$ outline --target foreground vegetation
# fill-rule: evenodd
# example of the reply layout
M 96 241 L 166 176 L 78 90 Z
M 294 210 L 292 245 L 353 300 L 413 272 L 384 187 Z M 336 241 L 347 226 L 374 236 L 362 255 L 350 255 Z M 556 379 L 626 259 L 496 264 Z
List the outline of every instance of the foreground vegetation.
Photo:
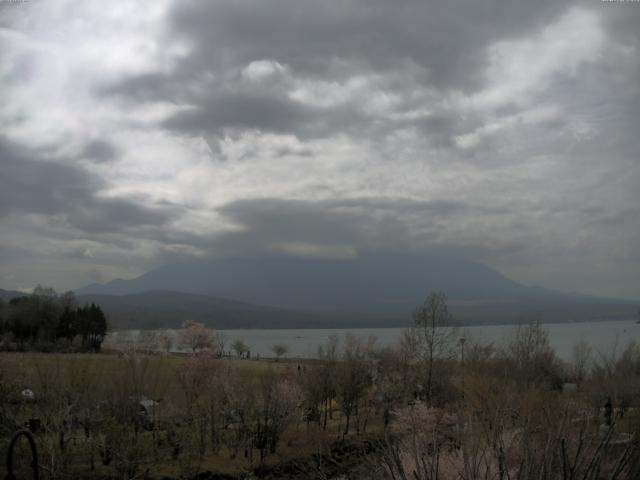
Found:
M 0 438 L 3 457 L 11 434 L 27 422 L 35 432 L 43 478 L 298 478 L 321 479 L 337 478 L 414 479 L 640 479 L 640 414 L 640 347 L 632 342 L 621 352 L 598 353 L 581 343 L 575 349 L 573 363 L 563 363 L 556 357 L 541 326 L 534 323 L 516 328 L 510 342 L 503 348 L 478 344 L 443 326 L 449 320 L 444 296 L 432 295 L 416 312 L 416 324 L 394 348 L 377 348 L 375 341 L 347 337 L 343 343 L 331 338 L 312 362 L 262 361 L 219 358 L 220 345 L 197 325 L 186 325 L 184 339 L 191 340 L 190 355 L 134 351 L 93 354 L 4 353 L 0 355 Z M 15 455 L 25 469 L 30 457 L 22 444 Z

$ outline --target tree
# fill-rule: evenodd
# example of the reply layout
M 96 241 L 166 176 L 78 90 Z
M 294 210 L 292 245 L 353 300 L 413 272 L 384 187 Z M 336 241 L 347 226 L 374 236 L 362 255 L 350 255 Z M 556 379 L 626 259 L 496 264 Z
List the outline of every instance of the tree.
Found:
M 0 336 L 4 334 L 6 329 L 6 316 L 7 308 L 5 302 L 1 297 L 0 299 Z
M 78 304 L 77 300 L 73 291 L 67 291 L 59 296 L 58 298 L 61 308 L 78 309 Z
M 326 347 L 320 346 L 318 349 L 318 358 L 320 362 L 315 370 L 315 376 L 320 393 L 320 402 L 323 406 L 324 410 L 323 430 L 326 430 L 328 418 L 332 411 L 331 404 L 336 395 L 336 372 L 337 352 L 339 340 L 337 336 L 331 335 L 328 339 Z
M 260 452 L 260 458 L 262 463 L 267 452 L 275 454 L 280 438 L 292 420 L 302 397 L 299 387 L 286 379 L 279 378 L 278 374 L 271 369 L 262 373 L 255 385 L 256 393 L 253 415 L 254 419 L 253 442 Z
M 220 357 L 224 356 L 224 354 L 226 343 L 226 337 L 221 333 L 220 332 L 216 332 L 214 338 L 214 347 L 216 351 L 217 356 Z
M 532 322 L 526 325 L 520 325 L 516 327 L 513 338 L 507 348 L 507 354 L 514 363 L 512 368 L 517 380 L 523 381 L 528 386 L 540 383 L 547 383 L 552 387 L 560 388 L 562 382 L 561 367 L 553 349 L 550 345 L 547 331 L 537 322 Z
M 434 369 L 435 359 L 451 356 L 453 352 L 453 347 L 456 336 L 456 331 L 451 325 L 451 317 L 448 308 L 445 293 L 435 292 L 428 295 L 423 304 L 416 308 L 414 315 L 415 325 L 417 329 L 419 340 L 425 356 L 427 375 L 425 391 L 427 401 L 430 405 L 432 400 L 433 390 Z
M 231 347 L 235 352 L 238 357 L 243 357 L 244 353 L 248 351 L 248 347 L 244 342 L 244 341 L 240 339 L 236 339 L 231 345 Z
M 578 383 L 583 381 L 589 368 L 589 364 L 592 357 L 592 349 L 586 341 L 582 340 L 573 347 L 572 358 L 575 379 Z
M 213 331 L 205 326 L 203 324 L 191 321 L 187 321 L 182 324 L 182 329 L 180 332 L 180 337 L 182 346 L 188 348 L 194 353 L 200 350 L 209 349 L 213 348 L 215 335 Z
M 166 332 L 163 332 L 156 336 L 157 344 L 157 348 L 162 351 L 166 353 L 170 353 L 173 347 L 173 339 L 172 335 Z
M 12 298 L 6 308 L 2 324 L 2 332 L 8 332 L 20 344 L 28 343 L 40 349 L 56 349 L 56 342 L 61 339 L 71 340 L 77 337 L 81 338 L 81 349 L 99 350 L 107 331 L 107 321 L 104 313 L 98 305 L 92 304 L 79 307 L 73 293 L 69 292 L 59 295 L 52 288 L 37 286 L 32 295 Z M 62 342 L 63 348 L 68 348 L 69 342 Z
M 371 345 L 365 346 L 360 339 L 350 334 L 347 334 L 341 360 L 336 366 L 336 391 L 342 412 L 345 416 L 346 422 L 343 435 L 348 435 L 350 428 L 352 415 L 356 414 L 356 420 L 358 420 L 359 407 L 360 402 L 371 385 L 371 370 L 368 360 Z M 359 420 L 356 424 L 356 428 L 359 434 Z
M 99 350 L 102 343 L 106 335 L 107 327 L 106 317 L 100 307 L 92 303 L 89 307 L 88 323 L 87 328 L 87 336 L 90 347 L 94 350 Z
M 78 318 L 77 308 L 75 309 L 66 306 L 58 322 L 56 333 L 56 338 L 65 338 L 69 340 L 73 339 L 77 332 L 77 316 Z
M 276 361 L 278 361 L 280 357 L 281 357 L 287 354 L 289 350 L 289 347 L 285 344 L 279 343 L 281 344 L 276 344 L 271 347 L 271 351 L 276 355 Z

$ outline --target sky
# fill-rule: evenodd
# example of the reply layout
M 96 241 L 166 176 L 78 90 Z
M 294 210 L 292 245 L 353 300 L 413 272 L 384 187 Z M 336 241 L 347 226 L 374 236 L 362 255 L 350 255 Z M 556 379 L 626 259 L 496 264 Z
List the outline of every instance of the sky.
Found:
M 286 255 L 321 258 L 349 258 L 381 252 L 439 253 L 483 262 L 522 284 L 640 300 L 640 3 L 603 1 L 343 0 L 338 2 L 309 0 L 134 1 L 0 0 L 0 288 L 25 289 L 40 283 L 63 290 L 118 278 L 132 278 L 157 266 L 186 258 L 235 255 Z

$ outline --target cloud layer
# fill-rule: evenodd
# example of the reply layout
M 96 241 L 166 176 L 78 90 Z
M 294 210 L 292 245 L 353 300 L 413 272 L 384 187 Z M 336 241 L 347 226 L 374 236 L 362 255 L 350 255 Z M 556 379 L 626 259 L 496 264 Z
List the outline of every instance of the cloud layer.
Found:
M 158 1 L 141 9 L 138 2 L 57 2 L 4 3 L 0 5 L 0 230 L 0 287 L 17 288 L 44 282 L 62 288 L 137 274 L 178 257 L 198 255 L 285 255 L 343 258 L 371 252 L 412 250 L 460 255 L 483 261 L 520 282 L 591 293 L 640 298 L 640 164 L 640 145 L 637 140 L 640 98 L 640 8 L 632 4 L 580 2 L 445 2 L 352 0 L 336 3 L 299 0 Z

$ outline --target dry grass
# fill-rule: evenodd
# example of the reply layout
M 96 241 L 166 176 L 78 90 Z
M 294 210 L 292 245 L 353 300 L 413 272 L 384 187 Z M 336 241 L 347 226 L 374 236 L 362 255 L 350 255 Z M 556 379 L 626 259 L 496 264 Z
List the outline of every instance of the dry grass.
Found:
M 86 354 L 0 353 L 0 393 L 3 397 L 2 423 L 0 433 L 0 454 L 4 458 L 7 442 L 13 431 L 33 417 L 52 427 L 50 432 L 38 433 L 41 461 L 46 467 L 47 457 L 62 456 L 56 444 L 57 438 L 53 426 L 62 422 L 61 418 L 67 414 L 65 405 L 73 405 L 74 415 L 89 417 L 95 415 L 96 421 L 103 421 L 97 406 L 106 401 L 140 395 L 160 400 L 158 427 L 153 431 L 139 430 L 132 441 L 145 452 L 146 460 L 141 462 L 140 471 L 149 469 L 151 478 L 173 477 L 180 478 L 192 467 L 186 457 L 176 459 L 171 457 L 171 448 L 168 443 L 169 431 L 177 429 L 176 422 L 183 422 L 190 400 L 180 379 L 180 373 L 190 368 L 193 357 L 181 354 L 131 354 L 113 353 Z M 341 438 L 342 419 L 337 411 L 325 432 L 315 423 L 307 424 L 297 412 L 295 420 L 282 436 L 277 453 L 268 453 L 263 464 L 273 465 L 305 457 L 321 450 L 323 444 Z M 279 378 L 294 378 L 299 374 L 298 361 L 248 360 L 224 358 L 212 360 L 216 371 L 235 379 L 242 378 L 250 385 L 252 379 L 257 381 L 268 373 L 274 373 Z M 248 458 L 243 447 L 237 449 L 223 444 L 215 453 L 208 447 L 201 459 L 195 460 L 195 471 L 211 471 L 235 475 L 248 471 L 260 461 L 257 453 Z M 67 429 L 67 451 L 72 452 L 67 460 L 73 467 L 64 467 L 66 473 L 74 473 L 80 477 L 89 476 L 91 439 L 86 439 L 81 425 Z M 91 476 L 113 476 L 113 465 L 103 466 L 95 451 Z M 35 402 L 27 402 L 20 398 L 22 388 L 30 388 L 36 395 Z M 230 439 L 236 434 L 232 425 L 224 434 Z M 108 430 L 106 423 L 97 428 Z M 192 438 L 182 442 L 187 445 Z M 375 428 L 375 421 L 370 424 Z

